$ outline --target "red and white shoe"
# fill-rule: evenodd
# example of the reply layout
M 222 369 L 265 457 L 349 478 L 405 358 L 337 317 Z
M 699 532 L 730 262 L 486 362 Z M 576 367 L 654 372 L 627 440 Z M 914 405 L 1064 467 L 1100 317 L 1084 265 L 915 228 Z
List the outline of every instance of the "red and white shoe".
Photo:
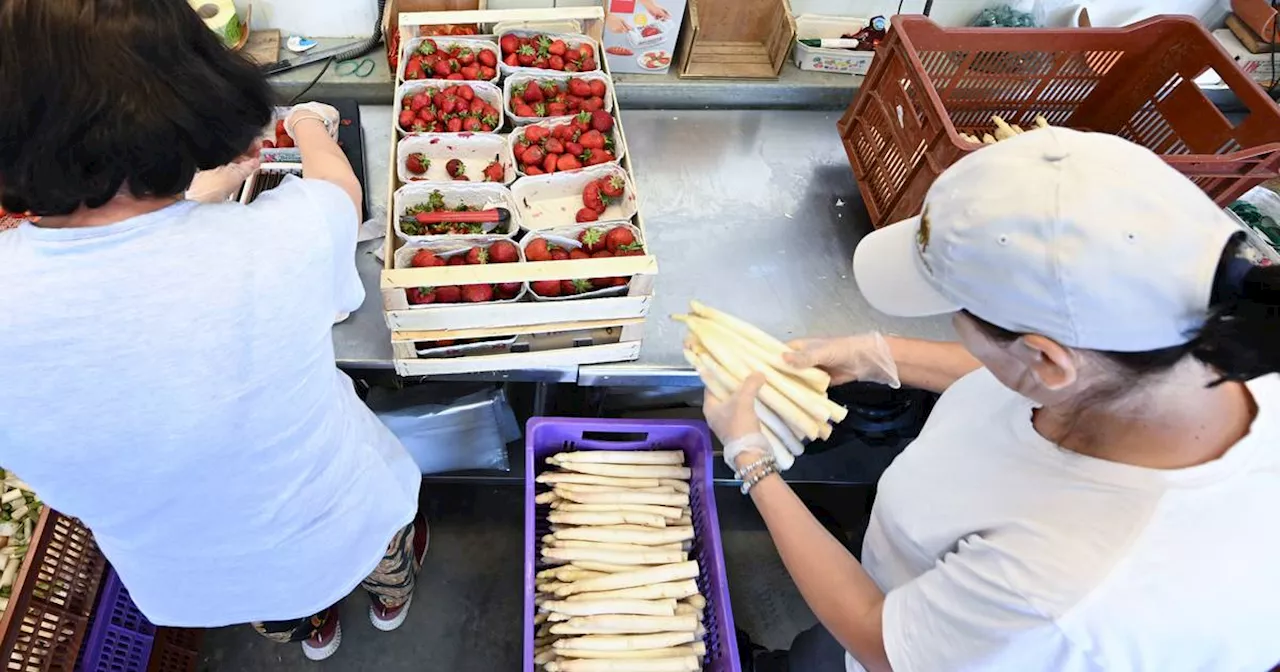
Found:
M 327 617 L 325 623 L 317 633 L 302 643 L 304 655 L 311 661 L 322 661 L 332 656 L 339 648 L 342 637 L 342 633 L 337 610 L 331 607 L 327 612 Z
M 404 604 L 395 608 L 386 608 L 375 597 L 371 605 L 369 614 L 372 625 L 380 631 L 389 632 L 398 629 L 405 621 L 412 602 L 411 594 Z M 414 519 L 414 545 L 415 567 L 420 570 L 429 546 L 429 529 L 426 519 L 421 513 Z

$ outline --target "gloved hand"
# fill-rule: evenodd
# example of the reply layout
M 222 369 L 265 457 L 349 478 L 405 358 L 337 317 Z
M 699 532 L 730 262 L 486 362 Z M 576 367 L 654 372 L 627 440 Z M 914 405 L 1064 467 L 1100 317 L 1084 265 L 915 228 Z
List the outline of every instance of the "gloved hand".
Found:
M 294 106 L 285 121 L 285 129 L 289 136 L 296 141 L 295 129 L 298 123 L 307 119 L 316 119 L 324 123 L 330 136 L 336 139 L 341 121 L 340 113 L 333 107 L 324 103 L 311 102 Z
M 801 368 L 817 367 L 829 373 L 835 386 L 855 381 L 881 383 L 896 388 L 900 387 L 897 367 L 888 344 L 879 331 L 837 338 L 805 339 L 788 344 L 795 352 L 783 354 L 784 358 L 788 363 Z
M 724 460 L 733 470 L 738 468 L 736 462 L 739 456 L 749 452 L 758 453 L 757 457 L 772 453 L 771 447 L 761 432 L 761 425 L 755 410 L 756 397 L 766 381 L 762 374 L 757 373 L 749 377 L 729 398 L 719 399 L 708 390 L 704 396 L 703 410 L 709 426 L 725 447 Z
M 237 192 L 252 173 L 258 169 L 260 161 L 255 150 L 231 163 L 214 169 L 198 172 L 185 194 L 186 199 L 203 203 L 215 203 L 228 200 Z

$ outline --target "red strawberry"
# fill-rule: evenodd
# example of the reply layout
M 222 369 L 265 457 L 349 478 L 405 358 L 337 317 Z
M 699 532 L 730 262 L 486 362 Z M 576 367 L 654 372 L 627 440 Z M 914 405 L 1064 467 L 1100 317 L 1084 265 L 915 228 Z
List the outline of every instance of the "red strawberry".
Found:
M 426 78 L 426 74 L 424 70 L 422 62 L 417 59 L 413 59 L 406 66 L 405 78 L 408 80 L 417 80 Z
M 417 52 L 422 55 L 428 55 L 435 54 L 438 49 L 438 45 L 433 39 L 427 38 L 422 41 L 417 48 Z
M 546 173 L 538 166 L 531 166 L 526 166 L 525 171 L 526 175 L 534 176 L 535 175 L 542 175 Z
M 538 238 L 531 241 L 525 246 L 525 256 L 527 260 L 532 262 L 541 261 L 548 261 L 552 258 L 550 253 L 548 244 L 545 239 Z
M 412 175 L 423 175 L 428 169 L 430 165 L 430 161 L 425 154 L 419 153 L 409 154 L 406 160 L 406 168 Z
M 595 252 L 590 256 L 593 258 L 610 258 L 614 256 L 613 253 L 606 249 Z
M 262 149 L 270 149 L 276 147 L 275 141 L 269 140 L 262 140 L 260 144 Z
M 576 60 L 583 61 L 594 60 L 594 51 L 590 44 L 584 43 L 578 46 L 579 55 Z M 583 70 L 590 70 L 595 68 L 584 67 Z
M 605 145 L 605 136 L 594 128 L 586 132 L 581 135 L 579 142 L 584 149 L 603 149 Z
M 481 65 L 480 68 L 480 75 L 479 79 L 486 80 L 494 80 L 497 74 L 496 66 Z
M 505 170 L 500 161 L 495 160 L 486 166 L 483 171 L 484 181 L 491 182 L 505 182 Z
M 510 282 L 498 284 L 494 286 L 494 291 L 497 298 L 507 300 L 516 298 L 521 292 L 523 285 L 519 282 Z
M 584 149 L 582 145 L 576 142 L 565 142 L 565 148 L 568 153 L 581 157 L 584 152 Z
M 594 58 L 588 58 L 582 60 L 581 66 L 581 70 L 585 72 L 589 71 L 593 71 L 599 68 Z
M 603 98 L 607 93 L 607 88 L 603 80 L 590 80 L 589 83 L 590 91 L 592 96 Z
M 463 122 L 461 118 L 457 117 L 451 117 L 446 123 L 446 130 L 452 133 L 461 132 L 462 130 Z
M 504 64 L 510 67 L 519 67 L 519 63 L 518 58 L 516 53 L 513 52 L 506 55 L 503 60 Z
M 288 135 L 277 136 L 276 145 L 277 148 L 292 148 L 296 146 L 295 141 Z
M 536 54 L 532 47 L 525 45 L 516 50 L 517 58 L 518 61 L 521 66 L 532 66 L 536 58 Z
M 519 42 L 517 36 L 510 34 L 506 34 L 501 37 L 500 44 L 501 49 L 504 54 L 516 52 L 519 47 Z
M 436 254 L 430 250 L 423 249 L 414 254 L 411 260 L 411 266 L 420 268 L 423 267 L 432 267 L 437 265 L 436 262 L 438 258 Z
M 402 110 L 399 116 L 399 123 L 402 129 L 407 130 L 411 129 L 417 119 L 417 115 L 410 108 L 405 110 Z
M 602 198 L 599 181 L 592 181 L 584 188 L 583 195 L 583 200 L 584 206 L 598 213 L 604 213 L 607 207 L 606 201 Z
M 576 221 L 580 223 L 585 222 L 597 221 L 599 217 L 597 212 L 589 208 L 584 207 L 576 213 Z
M 568 108 L 564 103 L 556 102 L 547 103 L 547 116 L 565 116 L 569 112 Z
M 429 107 L 432 101 L 431 96 L 424 91 L 413 95 L 409 100 L 409 108 L 415 112 L 418 112 L 424 108 Z
M 468 48 L 462 48 L 457 50 L 456 57 L 459 63 L 464 67 L 469 66 L 474 64 L 476 60 L 476 55 L 474 51 Z
M 585 80 L 575 77 L 569 79 L 567 83 L 569 94 L 583 98 L 591 96 L 591 85 Z
M 531 283 L 531 290 L 538 295 L 545 297 L 555 297 L 561 295 L 561 281 L 553 280 L 545 280 L 541 281 L 536 281 Z
M 487 252 L 489 263 L 513 263 L 519 261 L 519 255 L 518 250 L 514 243 L 507 241 L 497 241 L 490 245 Z
M 542 147 L 534 145 L 529 147 L 525 152 L 522 159 L 526 165 L 541 166 L 546 154 Z
M 474 89 L 469 85 L 464 84 L 457 87 L 457 95 L 464 100 L 469 102 L 473 100 L 475 97 Z
M 556 167 L 558 171 L 570 171 L 582 168 L 582 164 L 577 157 L 570 154 L 561 154 L 557 162 Z
M 548 59 L 548 65 L 549 69 L 564 71 L 565 66 L 565 62 L 562 56 L 558 55 L 551 55 Z
M 590 292 L 593 288 L 589 280 L 565 280 L 561 282 L 561 293 L 565 295 L 575 295 Z
M 619 226 L 609 230 L 605 237 L 605 244 L 608 251 L 616 255 L 624 248 L 635 244 L 636 242 L 634 235 L 627 227 Z
M 489 259 L 487 249 L 480 247 L 473 247 L 467 251 L 464 257 L 466 265 L 480 265 L 488 263 Z
M 592 126 L 593 117 L 591 113 L 584 112 L 576 114 L 571 123 L 577 129 L 583 131 L 589 130 Z
M 554 39 L 548 46 L 548 52 L 553 55 L 564 56 L 568 48 L 566 43 L 560 39 Z
M 447 61 L 437 61 L 433 67 L 433 74 L 439 77 L 447 77 L 453 73 L 452 69 Z
M 461 67 L 460 74 L 467 80 L 476 80 L 481 78 L 480 73 L 480 66 L 472 64 Z
M 466 285 L 461 288 L 461 295 L 464 302 L 476 303 L 492 301 L 494 297 L 493 286 L 486 284 L 480 284 L 476 285 Z
M 477 98 L 472 100 L 471 100 L 467 110 L 472 116 L 481 116 L 486 110 L 487 105 L 485 104 L 483 100 Z
M 477 59 L 481 66 L 491 68 L 496 68 L 498 59 L 496 54 L 489 49 L 482 49 L 477 55 Z
M 447 264 L 449 266 L 457 266 L 466 265 L 467 263 L 465 255 L 457 255 L 450 258 Z
M 558 169 L 556 168 L 558 160 L 561 155 L 547 153 L 541 166 L 544 172 L 549 173 L 553 173 Z
M 569 252 L 568 258 L 571 260 L 587 259 L 591 257 L 590 253 L 581 248 L 575 248 Z
M 466 169 L 464 163 L 459 159 L 455 158 L 449 160 L 446 164 L 446 171 L 448 175 L 456 179 L 459 178 L 464 178 L 466 175 Z
M 619 198 L 625 193 L 625 179 L 620 175 L 616 174 L 612 176 L 598 180 L 601 191 L 604 195 L 610 198 Z
M 566 61 L 564 72 L 577 72 L 581 69 L 575 62 L 571 61 Z
M 526 88 L 523 94 L 522 99 L 527 103 L 531 104 L 543 101 L 544 97 L 543 91 L 539 87 L 531 85 Z
M 531 117 L 535 116 L 535 112 L 531 106 L 522 102 L 513 103 L 513 111 L 517 117 Z
M 460 289 L 456 286 L 442 286 L 435 289 L 437 303 L 459 303 L 461 296 Z
M 578 236 L 578 240 L 584 247 L 587 252 L 595 253 L 605 249 L 604 235 L 604 231 L 600 229 L 592 227 L 583 230 Z
M 563 249 L 557 247 L 551 251 L 551 260 L 555 261 L 560 260 L 568 260 L 570 256 L 569 252 Z
M 544 127 L 535 125 L 525 127 L 524 136 L 530 143 L 538 143 L 549 135 L 550 131 Z
M 412 305 L 418 305 L 435 303 L 438 299 L 437 292 L 433 289 L 426 286 L 421 288 L 410 288 L 406 289 L 406 295 L 408 303 Z
M 584 100 L 581 106 L 581 109 L 592 113 L 603 110 L 603 100 L 598 97 L 591 97 Z
M 547 138 L 543 145 L 544 150 L 549 153 L 561 154 L 565 152 L 565 146 L 563 142 L 557 138 L 551 137 L 552 138 Z
M 472 117 L 464 120 L 462 126 L 463 130 L 469 132 L 482 132 L 484 124 L 477 118 Z

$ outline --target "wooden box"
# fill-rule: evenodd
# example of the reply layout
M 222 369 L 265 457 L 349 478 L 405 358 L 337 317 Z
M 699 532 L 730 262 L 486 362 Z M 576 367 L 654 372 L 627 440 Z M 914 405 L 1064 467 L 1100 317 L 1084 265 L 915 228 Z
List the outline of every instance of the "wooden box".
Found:
M 653 255 L 549 262 L 394 269 L 395 251 L 404 244 L 395 234 L 394 192 L 402 185 L 395 174 L 396 145 L 402 135 L 397 129 L 392 135 L 390 187 L 384 269 L 380 282 L 387 324 L 391 330 L 394 362 L 398 375 L 438 375 L 510 370 L 565 369 L 584 364 L 634 360 L 639 354 L 645 321 L 650 309 L 658 266 Z M 405 290 L 420 287 L 602 277 L 629 277 L 626 295 L 554 301 L 535 301 L 527 298 L 513 303 L 454 304 L 411 307 Z M 401 39 L 416 36 L 424 25 L 475 23 L 492 33 L 493 25 L 577 21 L 585 33 L 599 39 L 604 12 L 598 7 L 539 10 L 494 10 L 400 14 Z M 420 358 L 418 343 L 491 338 L 515 341 L 506 352 L 461 355 L 444 358 Z M 613 101 L 617 139 L 624 149 L 620 165 L 634 177 L 616 96 Z M 648 244 L 642 216 L 637 214 L 631 221 Z
M 691 78 L 777 78 L 787 58 L 796 32 L 795 21 L 787 0 L 688 0 L 687 27 L 680 48 L 680 76 Z

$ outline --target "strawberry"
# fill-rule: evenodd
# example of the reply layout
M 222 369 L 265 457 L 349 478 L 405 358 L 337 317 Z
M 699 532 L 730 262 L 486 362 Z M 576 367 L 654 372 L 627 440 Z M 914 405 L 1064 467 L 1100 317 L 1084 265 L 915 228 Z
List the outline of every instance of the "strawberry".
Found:
M 526 88 L 523 94 L 522 99 L 527 103 L 531 104 L 543 101 L 545 98 L 543 91 L 539 87 L 530 85 Z
M 463 66 L 469 66 L 475 64 L 476 56 L 474 51 L 468 48 L 462 48 L 457 50 L 456 57 L 459 63 Z
M 516 50 L 517 58 L 520 65 L 528 67 L 532 65 L 536 59 L 536 54 L 533 48 L 527 45 L 525 45 Z
M 562 154 L 565 152 L 565 146 L 563 142 L 556 138 L 552 137 L 546 139 L 543 145 L 544 150 L 549 153 Z
M 590 253 L 581 248 L 575 248 L 569 252 L 568 258 L 571 260 L 587 259 L 591 257 Z
M 472 100 L 467 108 L 468 113 L 474 116 L 481 116 L 486 110 L 487 104 L 482 100 L 477 98 Z
M 548 153 L 545 157 L 541 167 L 545 173 L 554 173 L 557 169 L 558 160 L 561 155 L 552 154 Z
M 585 58 L 581 63 L 581 70 L 585 72 L 588 71 L 592 71 L 598 69 L 598 66 L 594 58 Z
M 525 152 L 522 159 L 526 165 L 541 166 L 541 165 L 546 155 L 544 149 L 535 145 L 529 147 Z
M 477 55 L 477 60 L 482 67 L 493 68 L 497 67 L 498 58 L 496 54 L 489 49 L 482 49 Z
M 426 78 L 426 74 L 424 70 L 423 65 L 419 60 L 415 59 L 410 61 L 406 66 L 405 78 L 408 80 L 417 80 Z
M 437 61 L 433 67 L 433 74 L 438 77 L 446 78 L 453 73 L 452 69 L 447 61 Z
M 503 60 L 504 64 L 510 67 L 519 67 L 518 57 L 516 53 L 513 52 L 506 55 Z
M 498 299 L 508 300 L 516 298 L 521 292 L 523 285 L 519 282 L 510 282 L 498 284 L 494 286 L 494 293 Z
M 581 157 L 585 151 L 581 144 L 574 142 L 565 142 L 565 148 L 568 153 Z
M 435 289 L 436 299 L 438 303 L 459 303 L 461 296 L 460 289 L 456 286 L 440 286 Z
M 411 260 L 411 266 L 419 268 L 436 266 L 436 262 L 438 258 L 436 254 L 430 250 L 423 249 L 414 254 Z
M 473 100 L 475 97 L 474 89 L 469 85 L 464 84 L 458 86 L 457 95 L 462 99 L 469 102 Z
M 603 149 L 605 145 L 605 138 L 603 134 L 593 129 L 586 132 L 581 135 L 579 142 L 584 149 Z
M 480 265 L 488 263 L 489 259 L 487 249 L 480 247 L 473 247 L 466 252 L 463 256 L 467 265 Z
M 551 54 L 559 56 L 564 56 L 568 48 L 567 44 L 562 39 L 555 39 L 549 43 L 547 51 Z
M 534 116 L 539 117 L 547 117 L 547 111 L 546 106 L 542 103 L 535 103 L 532 107 Z
M 599 219 L 599 215 L 596 211 L 586 207 L 585 207 L 576 212 L 576 221 L 580 223 L 587 222 L 596 221 Z
M 448 175 L 455 179 L 466 177 L 466 169 L 464 163 L 459 159 L 455 158 L 449 160 L 446 164 L 446 171 Z
M 496 160 L 486 166 L 483 171 L 483 180 L 487 182 L 498 182 L 500 183 L 505 181 L 505 170 L 500 161 Z
M 565 66 L 565 62 L 562 56 L 558 55 L 551 55 L 548 59 L 548 65 L 549 69 L 564 71 Z
M 262 140 L 260 144 L 261 149 L 270 149 L 276 147 L 275 141 L 271 140 Z
M 604 240 L 605 236 L 605 232 L 601 229 L 592 227 L 583 230 L 578 236 L 578 240 L 586 251 L 593 254 L 606 249 Z
M 463 302 L 476 303 L 487 302 L 493 300 L 494 296 L 493 286 L 486 284 L 479 284 L 477 285 L 466 285 L 461 288 L 461 295 Z
M 527 260 L 532 262 L 541 261 L 548 261 L 552 259 L 548 244 L 545 239 L 538 238 L 529 242 L 525 249 L 525 256 Z
M 615 175 L 601 179 L 597 181 L 603 194 L 611 199 L 623 196 L 625 189 L 625 179 L 620 175 Z
M 589 280 L 565 280 L 561 282 L 561 293 L 564 295 L 576 295 L 592 291 L 593 288 Z
M 401 110 L 399 117 L 399 123 L 402 129 L 407 130 L 411 129 L 417 119 L 417 115 L 410 109 Z
M 582 164 L 577 158 L 569 154 L 561 154 L 557 162 L 556 167 L 558 171 L 569 171 L 582 168 Z
M 516 52 L 520 45 L 517 36 L 510 34 L 505 34 L 500 40 L 500 48 L 504 54 Z
M 446 130 L 452 133 L 461 132 L 463 124 L 462 119 L 458 117 L 451 117 L 446 123 Z
M 568 108 L 564 103 L 556 102 L 547 103 L 547 116 L 565 116 L 569 112 Z
M 551 250 L 551 260 L 555 261 L 560 260 L 566 260 L 570 259 L 570 253 L 564 249 L 558 247 Z
M 431 55 L 436 53 L 438 49 L 438 44 L 432 39 L 428 38 L 423 40 L 419 45 L 417 49 L 418 53 L 425 56 Z
M 558 99 L 561 94 L 561 91 L 557 82 L 553 80 L 546 80 L 541 83 L 540 86 L 546 98 L 552 100 Z
M 479 79 L 486 80 L 492 80 L 496 78 L 497 73 L 496 66 L 480 65 L 480 75 Z
M 488 247 L 487 254 L 490 263 L 513 263 L 519 261 L 519 255 L 518 250 L 514 243 L 505 240 L 495 242 Z
M 530 286 L 532 291 L 537 294 L 544 297 L 555 297 L 561 295 L 561 281 L 553 280 L 533 281 Z
M 606 249 L 595 252 L 590 256 L 593 258 L 610 258 L 614 256 L 613 253 Z
M 592 96 L 603 98 L 607 93 L 607 88 L 603 80 L 590 80 L 589 83 L 590 92 Z
M 531 106 L 522 102 L 513 103 L 512 110 L 516 116 L 523 117 L 531 117 L 535 116 L 535 112 Z
M 571 123 L 577 130 L 585 131 L 592 128 L 594 116 L 588 112 L 583 112 L 576 114 Z
M 583 202 L 586 207 L 600 214 L 604 213 L 607 207 L 606 201 L 602 198 L 599 181 L 592 181 L 584 188 L 583 195 Z
M 447 266 L 457 266 L 466 265 L 467 263 L 465 255 L 458 255 L 449 259 Z
M 462 127 L 464 131 L 471 132 L 482 132 L 484 124 L 477 118 L 472 117 L 464 120 Z
M 597 110 L 590 113 L 590 122 L 592 128 L 602 133 L 608 133 L 613 129 L 614 125 L 613 117 L 608 113 L 602 110 Z
M 276 121 L 275 128 L 275 135 L 280 136 L 288 133 L 283 119 L 281 119 Z
M 591 96 L 591 85 L 585 80 L 575 77 L 569 79 L 567 83 L 569 94 L 583 98 Z
M 431 96 L 424 91 L 417 93 L 410 97 L 409 102 L 409 108 L 415 112 L 419 112 L 424 108 L 429 107 L 431 103 Z
M 525 127 L 524 136 L 530 143 L 538 143 L 547 138 L 550 133 L 550 131 L 544 127 L 533 125 Z
M 611 253 L 616 255 L 622 248 L 632 245 L 636 243 L 634 235 L 627 227 L 621 226 L 610 229 L 605 236 L 605 245 L 607 250 Z
M 538 166 L 529 165 L 531 166 L 526 166 L 525 171 L 526 175 L 532 176 L 537 175 L 542 175 L 546 173 Z
M 466 80 L 475 80 L 480 79 L 480 66 L 472 64 L 464 66 L 461 68 L 460 72 Z
M 295 141 L 288 135 L 286 134 L 278 137 L 276 143 L 277 148 L 292 148 L 296 146 Z
M 564 71 L 572 73 L 578 72 L 580 69 L 579 65 L 572 61 L 566 61 Z
M 549 69 L 549 57 L 539 55 L 534 61 L 532 65 L 536 68 L 545 69 Z
M 435 303 L 438 298 L 437 293 L 433 288 L 425 287 L 419 288 L 410 288 L 406 289 L 406 297 L 409 304 L 414 305 L 418 305 Z
M 581 109 L 592 113 L 603 110 L 603 100 L 598 97 L 591 97 L 584 100 L 581 106 Z

